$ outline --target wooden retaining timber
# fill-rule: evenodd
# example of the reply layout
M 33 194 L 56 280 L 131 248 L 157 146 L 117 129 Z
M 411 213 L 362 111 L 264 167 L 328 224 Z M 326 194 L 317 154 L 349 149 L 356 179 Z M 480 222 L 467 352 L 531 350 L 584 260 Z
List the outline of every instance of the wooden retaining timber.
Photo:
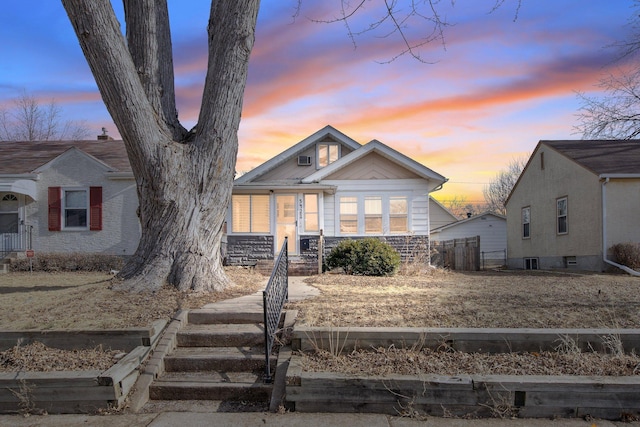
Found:
M 289 363 L 286 381 L 287 407 L 300 412 L 371 412 L 395 415 L 411 415 L 458 416 L 544 418 L 553 417 L 593 417 L 612 420 L 631 419 L 640 416 L 640 376 L 624 377 L 477 375 L 446 376 L 429 374 L 417 375 L 356 376 L 332 372 L 304 372 L 301 359 L 294 354 Z M 497 330 L 398 328 L 335 328 L 328 330 L 300 327 L 295 330 L 292 344 L 294 349 L 334 348 L 347 352 L 356 347 L 399 345 L 407 348 L 416 345 L 435 348 L 443 344 L 462 351 L 500 352 L 507 345 L 509 351 L 540 351 L 558 346 L 558 337 L 568 336 L 584 346 L 598 349 L 603 337 L 614 335 L 623 339 L 625 350 L 639 349 L 640 330 L 612 330 L 608 329 L 586 330 L 567 329 L 559 330 Z
M 522 328 L 445 328 L 345 327 L 325 328 L 296 326 L 292 339 L 292 349 L 305 351 L 320 348 L 327 349 L 331 346 L 341 348 L 344 352 L 371 347 L 388 347 L 392 345 L 399 348 L 424 347 L 435 349 L 447 348 L 458 351 L 467 352 L 499 353 L 510 352 L 553 351 L 565 337 L 569 338 L 583 351 L 606 351 L 602 337 L 615 337 L 620 340 L 625 351 L 640 353 L 640 329 L 544 329 Z
M 166 320 L 158 320 L 153 323 L 151 327 L 104 330 L 42 330 L 12 331 L 0 331 L 0 352 L 18 345 L 27 345 L 37 341 L 49 347 L 66 350 L 81 349 L 91 349 L 101 346 L 105 348 L 118 349 L 128 352 L 139 346 L 150 346 L 152 341 L 166 325 Z
M 499 416 L 531 418 L 574 417 L 590 416 L 603 419 L 618 420 L 630 416 L 637 417 L 640 412 L 640 377 L 526 376 L 493 375 L 489 376 L 462 375 L 450 377 L 430 374 L 421 376 L 395 375 L 364 377 L 328 372 L 315 373 L 295 371 L 300 359 L 294 355 L 290 363 L 286 389 L 286 396 L 289 406 L 300 412 L 371 412 L 395 415 L 421 414 L 439 416 L 467 416 L 492 417 Z
M 138 378 L 140 364 L 149 356 L 167 321 L 157 321 L 151 328 L 132 330 L 119 330 L 109 331 L 112 335 L 105 335 L 103 331 L 69 331 L 68 340 L 78 346 L 70 347 L 66 341 L 64 330 L 51 333 L 44 333 L 29 332 L 29 338 L 20 341 L 23 345 L 33 341 L 41 341 L 38 337 L 46 337 L 42 341 L 48 346 L 62 349 L 95 347 L 101 345 L 106 348 L 123 349 L 129 353 L 107 370 L 40 372 L 14 372 L 0 373 L 0 413 L 41 412 L 45 411 L 52 414 L 65 413 L 93 413 L 102 409 L 120 408 Z M 4 333 L 0 333 L 5 343 L 10 341 Z M 133 348 L 126 348 L 133 342 L 139 343 Z M 103 336 L 107 345 L 96 339 Z M 14 339 L 18 333 L 12 332 L 9 336 Z

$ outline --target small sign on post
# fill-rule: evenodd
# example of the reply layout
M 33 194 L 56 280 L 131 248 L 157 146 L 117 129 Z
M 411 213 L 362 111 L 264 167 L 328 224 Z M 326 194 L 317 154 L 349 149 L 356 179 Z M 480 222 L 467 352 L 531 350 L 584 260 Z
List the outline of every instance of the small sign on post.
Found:
M 33 258 L 35 255 L 35 254 L 34 250 L 26 250 L 26 256 L 29 260 L 30 272 L 31 274 L 33 272 L 32 261 L 33 263 Z

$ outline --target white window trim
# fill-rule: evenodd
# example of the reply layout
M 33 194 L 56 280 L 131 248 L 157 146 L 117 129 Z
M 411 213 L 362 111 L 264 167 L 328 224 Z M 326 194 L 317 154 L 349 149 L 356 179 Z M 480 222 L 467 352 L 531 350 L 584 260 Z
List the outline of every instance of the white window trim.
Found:
M 321 228 L 322 230 L 321 219 L 321 194 L 310 192 L 305 193 L 301 193 L 298 195 L 299 201 L 301 208 L 299 212 L 300 218 L 302 225 L 300 232 L 306 235 L 319 235 Z M 306 222 L 307 208 L 306 201 L 305 197 L 308 195 L 316 195 L 316 212 L 317 216 L 318 230 L 308 230 Z
M 407 234 L 411 232 L 411 220 L 410 222 L 411 214 L 411 199 L 409 195 L 397 194 L 389 195 L 388 194 L 386 206 L 387 211 L 386 218 L 387 230 L 387 234 L 392 235 L 400 235 Z M 390 202 L 391 198 L 403 198 L 406 200 L 406 204 L 407 230 L 403 232 L 395 232 L 391 231 L 390 218 L 391 220 L 390 206 Z M 385 203 L 383 198 L 383 232 L 384 230 L 385 217 L 384 215 Z
M 526 206 L 521 209 L 521 238 L 524 239 L 530 239 L 531 237 L 531 206 Z M 525 226 L 524 217 L 524 210 L 528 208 L 529 214 L 529 222 L 528 220 L 529 227 L 528 234 L 526 237 L 524 234 L 524 224 Z
M 556 231 L 557 235 L 564 235 L 568 234 L 569 230 L 568 229 L 568 196 L 564 196 L 556 199 Z M 564 216 L 565 220 L 566 231 L 560 232 L 559 227 L 560 229 L 560 221 L 561 215 L 559 215 L 558 209 L 558 205 L 560 201 L 565 200 L 566 211 Z
M 335 232 L 337 236 L 354 237 L 368 237 L 381 235 L 384 236 L 400 236 L 412 233 L 412 198 L 409 193 L 385 192 L 369 192 L 365 193 L 355 192 L 342 192 L 335 195 Z M 366 197 L 382 197 L 382 234 L 366 233 L 365 228 L 364 201 Z M 357 200 L 357 209 L 358 228 L 357 232 L 352 234 L 340 232 L 340 201 L 341 197 L 355 197 Z M 407 201 L 407 232 L 397 232 L 391 233 L 389 220 L 390 216 L 390 197 L 405 197 Z
M 249 222 L 251 225 L 251 211 L 253 211 L 253 203 L 252 196 L 268 196 L 269 202 L 269 231 L 251 231 L 247 232 L 243 231 L 233 231 L 234 224 L 233 223 L 233 200 L 230 201 L 229 215 L 227 219 L 227 224 L 230 224 L 229 231 L 229 235 L 274 235 L 275 233 L 274 227 L 275 217 L 275 204 L 273 194 L 255 193 L 240 193 L 238 194 L 233 194 L 232 198 L 234 195 L 239 196 L 245 195 L 250 196 L 250 205 Z
M 323 142 L 321 141 L 316 144 L 316 168 L 317 170 L 322 169 L 334 163 L 329 161 L 327 165 L 323 166 L 320 165 L 320 147 L 321 145 L 332 146 L 337 146 L 338 150 L 338 156 L 336 160 L 336 161 L 340 159 L 342 157 L 341 152 L 341 148 L 342 150 L 341 144 L 340 144 L 336 142 Z M 330 150 L 328 149 L 327 156 L 328 156 Z M 329 159 L 328 157 L 326 158 Z
M 87 187 L 61 187 L 61 218 L 60 216 L 61 223 L 60 231 L 85 231 L 90 229 L 90 189 Z M 86 226 L 66 226 L 66 212 L 67 208 L 66 203 L 66 193 L 69 191 L 85 191 L 85 206 L 84 208 L 86 212 Z

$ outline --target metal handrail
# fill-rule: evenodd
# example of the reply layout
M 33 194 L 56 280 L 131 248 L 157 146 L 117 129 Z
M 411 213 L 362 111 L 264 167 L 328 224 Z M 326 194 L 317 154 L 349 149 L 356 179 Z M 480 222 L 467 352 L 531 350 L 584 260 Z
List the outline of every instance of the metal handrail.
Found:
M 270 356 L 273 346 L 280 321 L 283 306 L 288 299 L 288 238 L 285 237 L 280 253 L 277 259 L 266 287 L 263 293 L 264 323 L 265 341 L 265 372 L 264 381 L 269 384 L 272 380 L 270 362 Z

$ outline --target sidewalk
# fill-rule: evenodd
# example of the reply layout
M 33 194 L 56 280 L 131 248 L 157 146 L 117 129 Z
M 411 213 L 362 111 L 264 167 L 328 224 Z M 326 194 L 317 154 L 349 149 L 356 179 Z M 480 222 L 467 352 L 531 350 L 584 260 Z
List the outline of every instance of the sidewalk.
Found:
M 179 426 L 186 427 L 223 426 L 246 427 L 260 426 L 285 427 L 327 427 L 338 426 L 361 427 L 415 427 L 419 426 L 438 427 L 543 427 L 547 426 L 562 427 L 640 427 L 640 422 L 627 423 L 596 420 L 566 419 L 555 420 L 541 419 L 478 419 L 470 420 L 430 417 L 425 420 L 418 420 L 373 414 L 288 413 L 284 414 L 262 413 L 222 413 L 166 412 L 157 414 L 85 415 L 48 415 L 23 417 L 18 415 L 14 416 L 0 416 L 0 426 L 25 427 L 74 427 L 85 426 L 108 427 L 168 427 Z

